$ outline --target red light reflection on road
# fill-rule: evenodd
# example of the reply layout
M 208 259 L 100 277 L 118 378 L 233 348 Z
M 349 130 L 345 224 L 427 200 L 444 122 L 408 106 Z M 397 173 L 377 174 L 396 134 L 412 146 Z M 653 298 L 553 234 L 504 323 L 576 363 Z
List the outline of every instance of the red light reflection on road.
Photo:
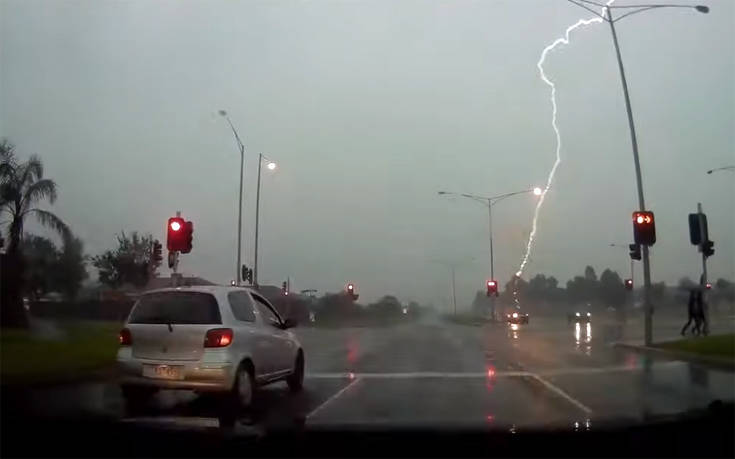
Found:
M 487 367 L 486 374 L 486 388 L 489 393 L 493 390 L 495 382 L 496 382 L 496 373 L 497 373 L 495 368 L 492 364 Z
M 359 341 L 353 336 L 349 336 L 347 344 L 347 360 L 349 364 L 353 364 L 357 361 L 359 353 Z

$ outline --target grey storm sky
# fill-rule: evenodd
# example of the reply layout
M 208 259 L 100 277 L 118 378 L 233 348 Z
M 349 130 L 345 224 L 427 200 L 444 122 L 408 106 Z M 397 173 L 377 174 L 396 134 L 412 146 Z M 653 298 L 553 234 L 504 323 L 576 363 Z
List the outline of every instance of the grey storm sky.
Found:
M 264 170 L 261 201 L 261 283 L 279 284 L 290 274 L 294 288 L 336 292 L 350 279 L 367 301 L 384 293 L 445 305 L 448 297 L 448 268 L 437 262 L 457 262 L 458 298 L 466 304 L 488 276 L 487 213 L 479 203 L 438 198 L 438 189 L 489 195 L 525 189 L 544 182 L 555 157 L 549 88 L 539 79 L 536 64 L 542 49 L 578 19 L 592 15 L 562 0 L 406 1 L 1 1 L 0 6 L 0 134 L 14 142 L 20 155 L 39 154 L 60 190 L 53 208 L 85 242 L 89 254 L 112 247 L 116 231 L 139 230 L 164 239 L 165 220 L 177 210 L 195 223 L 195 248 L 182 262 L 182 271 L 225 283 L 234 277 L 239 156 L 231 132 L 216 110 L 227 109 L 247 146 L 242 258 L 252 264 L 256 157 L 260 151 L 280 163 L 275 174 Z M 710 277 L 735 277 L 735 173 L 706 174 L 705 170 L 735 162 L 735 1 L 702 1 L 712 8 L 707 16 L 688 10 L 656 10 L 625 19 L 618 27 L 638 131 L 647 204 L 657 215 L 658 240 L 652 255 L 653 280 L 674 283 L 682 276 L 698 277 L 701 260 L 689 242 L 685 216 L 703 202 L 717 253 L 710 261 Z M 637 206 L 632 156 L 618 71 L 608 26 L 599 23 L 573 33 L 571 45 L 558 48 L 547 58 L 546 71 L 557 84 L 563 160 L 540 215 L 538 236 L 524 277 L 543 271 L 564 282 L 590 264 L 599 271 L 609 266 L 627 277 L 630 262 L 626 252 L 608 245 L 632 240 L 631 213 Z M 518 267 L 531 226 L 534 198 L 526 194 L 501 202 L 495 210 L 496 277 L 504 283 Z

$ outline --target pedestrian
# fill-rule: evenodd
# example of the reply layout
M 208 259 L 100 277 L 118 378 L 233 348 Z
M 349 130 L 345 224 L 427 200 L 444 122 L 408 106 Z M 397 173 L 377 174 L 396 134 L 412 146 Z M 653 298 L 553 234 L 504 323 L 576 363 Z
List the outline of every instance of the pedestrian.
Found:
M 688 328 L 694 321 L 695 325 L 692 330 L 693 334 L 696 328 L 698 333 L 698 318 L 696 312 L 696 302 L 697 302 L 695 290 L 693 289 L 690 291 L 688 303 L 688 320 L 681 330 L 681 335 L 684 336 Z
M 698 323 L 698 331 L 706 336 L 708 333 L 708 326 L 706 310 L 706 305 L 704 301 L 704 295 L 702 290 L 698 290 L 696 298 L 696 319 Z

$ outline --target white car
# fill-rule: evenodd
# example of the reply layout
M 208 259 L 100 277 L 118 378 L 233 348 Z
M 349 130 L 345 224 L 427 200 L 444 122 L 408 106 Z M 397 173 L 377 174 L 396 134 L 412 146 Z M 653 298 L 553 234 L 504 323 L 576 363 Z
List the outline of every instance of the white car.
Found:
M 296 324 L 291 321 L 282 319 L 272 305 L 256 291 L 247 288 L 223 286 L 198 286 L 170 288 L 151 291 L 141 296 L 133 307 L 119 337 L 120 343 L 117 359 L 123 395 L 129 404 L 141 403 L 159 389 L 179 389 L 223 394 L 228 408 L 238 409 L 250 407 L 257 386 L 285 380 L 292 391 L 301 391 L 304 374 L 304 353 L 299 342 L 289 329 Z

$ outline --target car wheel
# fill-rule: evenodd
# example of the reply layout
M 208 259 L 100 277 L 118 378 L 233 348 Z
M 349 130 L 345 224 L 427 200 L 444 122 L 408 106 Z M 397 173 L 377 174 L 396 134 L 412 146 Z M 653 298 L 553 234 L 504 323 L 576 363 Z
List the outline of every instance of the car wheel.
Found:
M 241 365 L 238 369 L 233 390 L 233 400 L 238 407 L 244 409 L 250 408 L 254 399 L 255 385 L 253 375 L 251 370 L 245 365 Z
M 288 376 L 286 380 L 290 390 L 293 392 L 298 392 L 303 389 L 304 369 L 304 358 L 302 352 L 298 352 L 294 366 L 294 370 L 292 374 Z

